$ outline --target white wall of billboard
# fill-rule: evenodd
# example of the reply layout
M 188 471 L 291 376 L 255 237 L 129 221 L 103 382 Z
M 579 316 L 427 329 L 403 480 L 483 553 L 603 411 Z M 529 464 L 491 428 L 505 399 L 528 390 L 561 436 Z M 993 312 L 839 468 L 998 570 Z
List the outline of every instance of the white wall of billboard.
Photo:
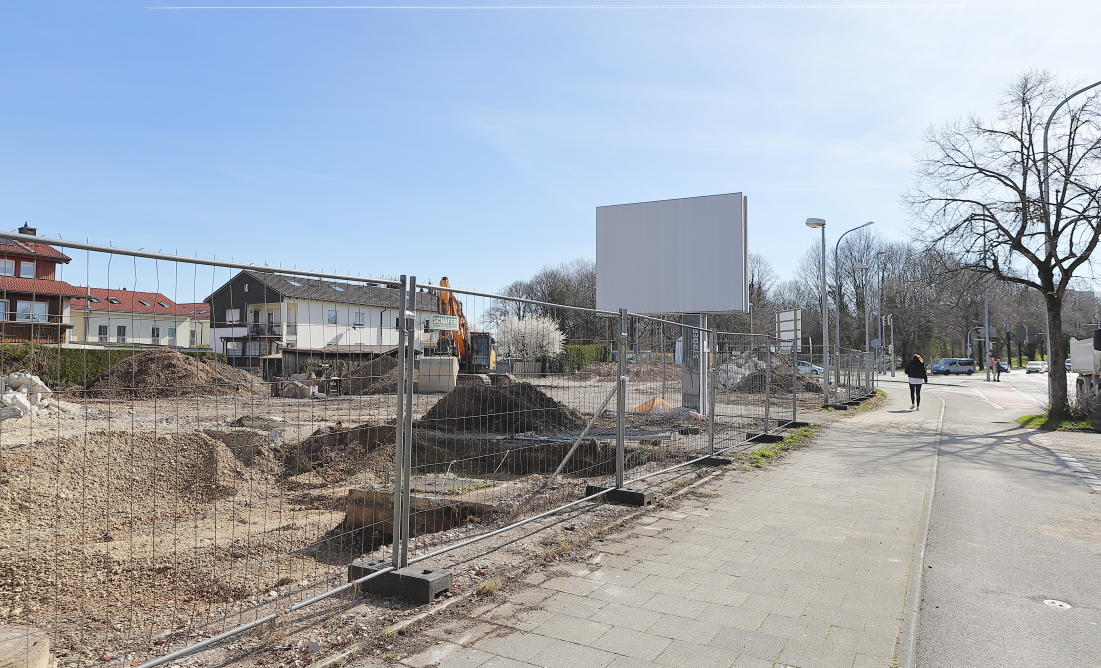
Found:
M 643 314 L 708 313 L 748 310 L 747 237 L 746 198 L 740 193 L 598 207 L 596 211 L 597 239 L 597 308 L 608 310 L 623 308 Z

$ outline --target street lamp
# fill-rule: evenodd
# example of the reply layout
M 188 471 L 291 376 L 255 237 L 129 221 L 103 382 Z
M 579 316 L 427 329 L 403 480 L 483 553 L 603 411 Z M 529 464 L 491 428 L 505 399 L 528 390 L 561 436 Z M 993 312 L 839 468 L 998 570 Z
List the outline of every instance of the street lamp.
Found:
M 1049 263 L 1054 263 L 1057 249 L 1054 247 L 1052 234 L 1053 230 L 1052 225 L 1050 207 L 1049 158 L 1048 140 L 1050 127 L 1058 110 L 1074 97 L 1086 91 L 1101 85 L 1101 80 L 1074 92 L 1061 101 L 1052 111 L 1045 125 L 1043 137 L 1042 186 L 1042 192 L 1046 226 L 1048 230 L 1047 247 L 1047 259 Z M 1048 335 L 1046 343 L 1049 368 L 1051 363 L 1051 337 Z M 1049 376 L 1048 389 L 1050 406 L 1052 382 Z
M 823 391 L 823 405 L 829 404 L 829 337 L 828 314 L 828 304 L 826 270 L 825 220 L 817 218 L 808 218 L 805 224 L 812 229 L 816 228 L 821 230 L 821 302 L 822 324 L 823 354 L 823 371 L 822 375 Z
M 837 316 L 835 323 L 835 344 L 838 348 L 838 363 L 835 370 L 835 381 L 839 392 L 840 386 L 840 378 L 841 374 L 840 365 L 840 328 L 841 310 L 840 297 L 841 289 L 839 259 L 839 245 L 844 236 L 852 232 L 876 224 L 872 221 L 846 231 L 839 237 L 835 245 L 835 301 Z
M 863 274 L 870 268 L 867 264 L 861 263 L 857 263 L 852 267 L 857 271 L 862 272 L 864 278 L 863 285 L 863 305 L 865 340 L 865 354 L 864 365 L 865 381 L 869 386 L 871 383 L 871 366 L 869 361 L 870 355 L 869 323 L 868 318 L 867 288 L 868 274 Z

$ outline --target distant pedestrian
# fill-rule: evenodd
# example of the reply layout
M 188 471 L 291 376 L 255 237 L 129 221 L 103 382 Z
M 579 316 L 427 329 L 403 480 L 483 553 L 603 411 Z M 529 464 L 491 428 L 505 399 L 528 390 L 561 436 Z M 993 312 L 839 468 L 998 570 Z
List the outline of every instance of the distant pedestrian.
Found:
M 1001 364 L 1000 359 L 994 357 L 994 362 L 992 366 L 993 374 L 994 377 L 993 380 L 1000 383 Z
M 922 357 L 918 354 L 914 354 L 909 362 L 905 365 L 904 370 L 908 378 L 911 399 L 912 403 L 911 410 L 915 410 L 920 408 L 921 393 L 921 386 L 928 383 L 927 371 Z

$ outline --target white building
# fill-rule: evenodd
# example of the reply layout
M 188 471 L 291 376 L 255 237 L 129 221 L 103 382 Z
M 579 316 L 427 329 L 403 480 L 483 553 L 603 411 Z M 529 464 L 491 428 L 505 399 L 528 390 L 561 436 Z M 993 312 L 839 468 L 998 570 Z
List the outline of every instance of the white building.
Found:
M 327 346 L 389 346 L 397 344 L 399 290 L 384 286 L 322 280 L 282 274 L 242 271 L 205 300 L 211 305 L 210 324 L 212 350 L 223 352 L 241 366 L 259 367 L 259 357 L 280 353 L 281 348 L 321 349 Z M 419 330 L 426 330 L 432 314 L 438 312 L 436 297 L 427 293 L 417 293 L 416 312 Z
M 177 304 L 161 293 L 131 291 L 126 289 L 80 288 L 84 296 L 71 299 L 70 312 L 73 328 L 70 338 L 71 343 L 89 345 L 162 346 L 192 348 L 209 346 L 209 307 L 206 303 L 192 304 Z

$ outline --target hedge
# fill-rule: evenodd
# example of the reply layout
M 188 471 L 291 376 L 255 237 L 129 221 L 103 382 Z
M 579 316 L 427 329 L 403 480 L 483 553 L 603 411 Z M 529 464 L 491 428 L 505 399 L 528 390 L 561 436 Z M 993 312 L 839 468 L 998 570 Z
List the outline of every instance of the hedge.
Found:
M 107 368 L 129 357 L 153 349 L 149 348 L 86 348 L 62 348 L 30 343 L 0 344 L 0 372 L 6 374 L 18 371 L 28 371 L 38 376 L 49 386 L 55 389 L 80 387 L 85 389 Z M 187 352 L 183 354 L 227 363 L 225 355 L 209 352 Z

